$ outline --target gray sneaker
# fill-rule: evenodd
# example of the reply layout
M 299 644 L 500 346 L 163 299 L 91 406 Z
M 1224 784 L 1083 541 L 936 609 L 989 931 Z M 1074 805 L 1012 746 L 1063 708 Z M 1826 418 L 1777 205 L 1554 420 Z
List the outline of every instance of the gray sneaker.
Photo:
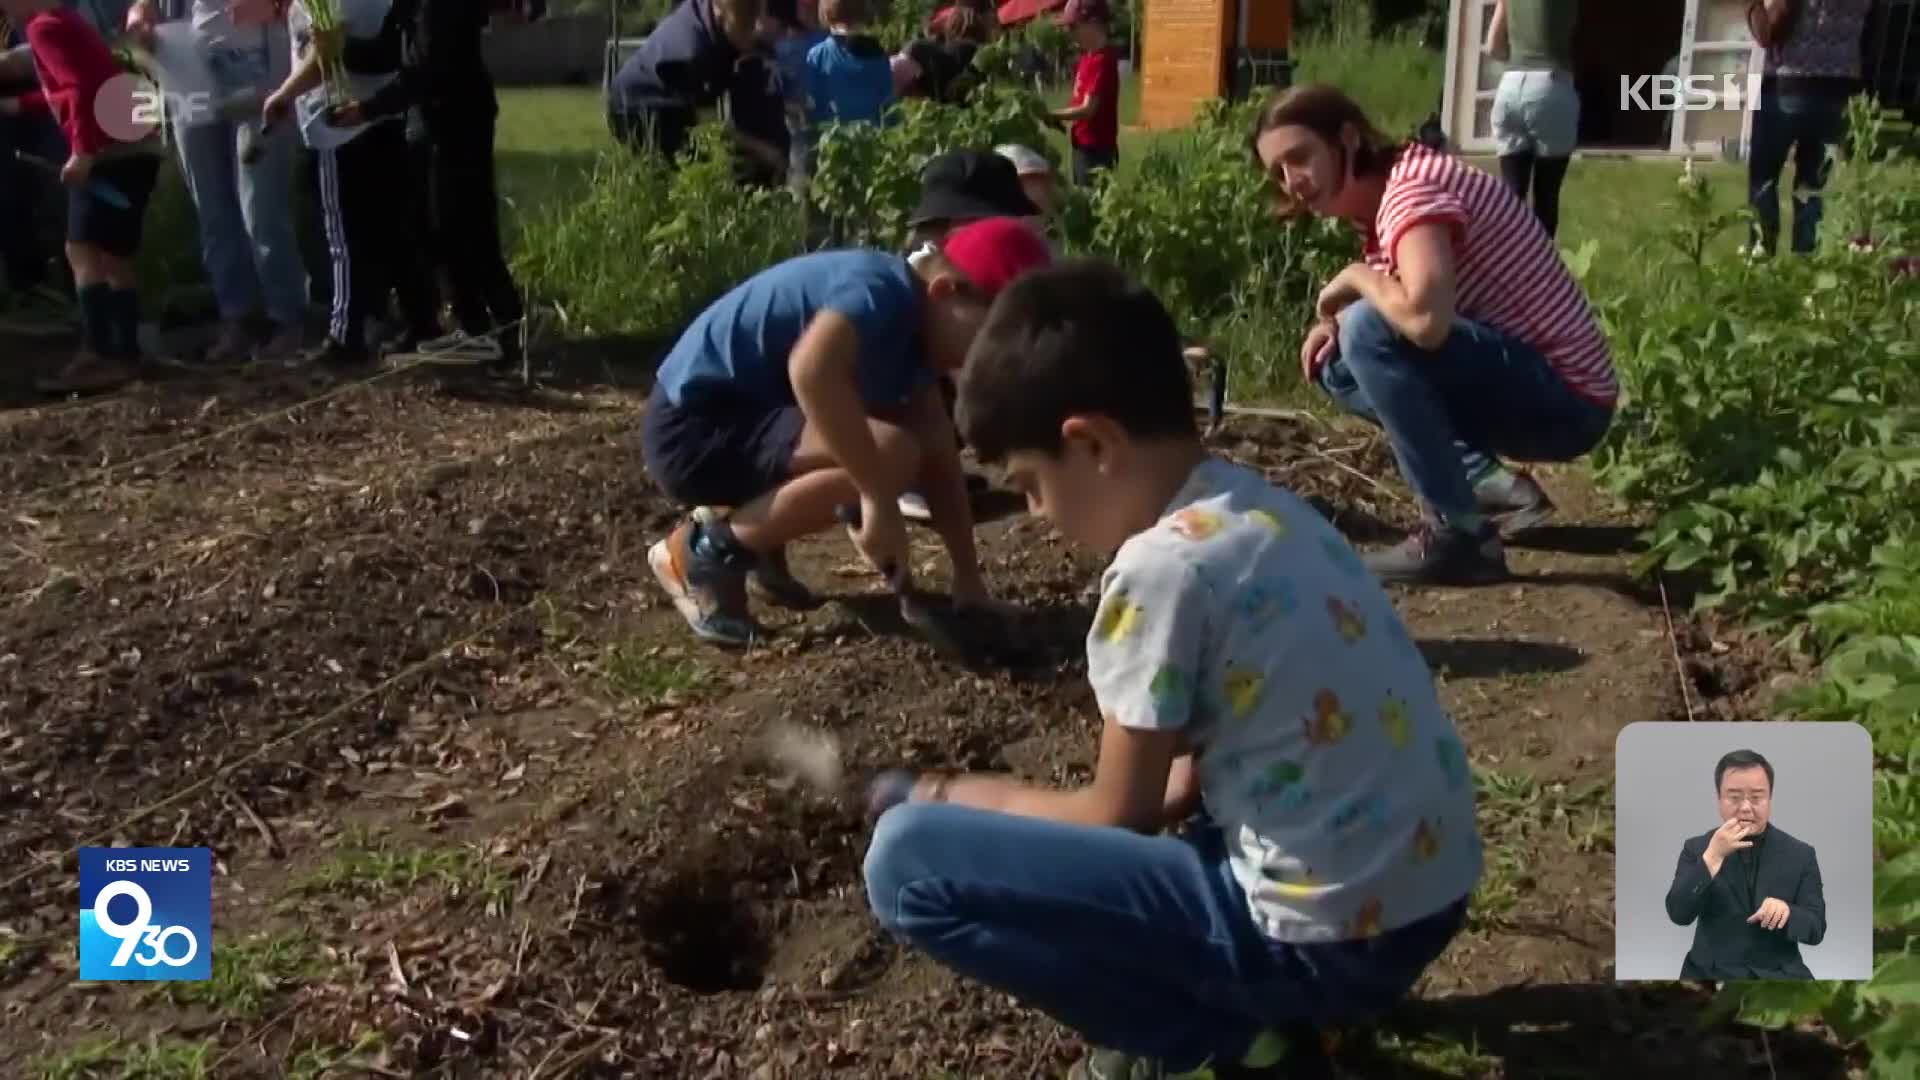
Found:
M 1477 483 L 1473 488 L 1478 508 L 1494 520 L 1504 537 L 1511 537 L 1542 524 L 1554 514 L 1556 508 L 1545 492 L 1530 474 L 1502 468 Z
M 1505 581 L 1509 575 L 1498 527 L 1489 520 L 1477 535 L 1427 521 L 1398 545 L 1362 556 L 1366 567 L 1384 583 L 1400 584 L 1477 585 Z

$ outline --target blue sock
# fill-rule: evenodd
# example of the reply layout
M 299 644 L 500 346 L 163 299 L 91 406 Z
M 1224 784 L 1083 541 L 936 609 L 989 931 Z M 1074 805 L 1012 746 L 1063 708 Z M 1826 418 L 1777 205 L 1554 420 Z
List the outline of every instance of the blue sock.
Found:
M 78 287 L 77 298 L 81 313 L 82 346 L 86 350 L 101 356 L 113 355 L 113 297 L 111 287 L 104 283 L 92 283 Z

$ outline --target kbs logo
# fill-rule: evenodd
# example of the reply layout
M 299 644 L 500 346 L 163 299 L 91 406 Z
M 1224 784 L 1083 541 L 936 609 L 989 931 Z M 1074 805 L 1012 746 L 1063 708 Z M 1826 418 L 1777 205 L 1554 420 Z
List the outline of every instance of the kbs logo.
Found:
M 1691 75 L 1683 79 L 1678 76 L 1662 75 L 1620 76 L 1619 111 L 1693 112 L 1722 110 L 1743 112 L 1759 99 L 1761 78 L 1759 74 L 1743 75 L 1728 73 L 1721 75 Z
M 80 979 L 87 981 L 192 981 L 209 979 L 211 972 L 211 893 L 209 848 L 85 848 L 80 850 Z

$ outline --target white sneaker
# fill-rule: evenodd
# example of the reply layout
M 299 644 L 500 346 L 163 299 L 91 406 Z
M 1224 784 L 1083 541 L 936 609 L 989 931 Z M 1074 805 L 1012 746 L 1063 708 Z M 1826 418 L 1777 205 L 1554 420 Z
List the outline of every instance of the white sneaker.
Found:
M 470 336 L 460 330 L 442 337 L 419 343 L 414 355 L 424 362 L 437 365 L 464 366 L 497 363 L 503 353 L 497 342 L 490 338 Z
M 898 507 L 903 517 L 914 521 L 927 522 L 931 521 L 931 511 L 923 496 L 917 493 L 910 492 L 900 496 L 898 500 Z

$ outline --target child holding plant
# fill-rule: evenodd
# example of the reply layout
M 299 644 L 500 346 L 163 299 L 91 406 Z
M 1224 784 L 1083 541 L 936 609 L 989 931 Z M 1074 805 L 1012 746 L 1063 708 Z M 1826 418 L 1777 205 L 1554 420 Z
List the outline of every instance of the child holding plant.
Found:
M 443 262 L 460 331 L 445 338 L 416 344 L 439 357 L 487 364 L 498 374 L 519 368 L 521 299 L 502 250 L 493 159 L 498 103 L 481 45 L 490 12 L 469 0 L 395 0 L 380 34 L 372 38 L 348 36 L 341 54 L 349 72 L 399 74 L 369 98 L 351 102 L 335 111 L 336 121 L 355 123 L 405 116 L 409 109 L 419 109 L 426 143 L 425 194 L 434 252 Z
M 403 280 L 402 273 L 420 266 L 413 201 L 394 194 L 395 177 L 405 175 L 408 150 L 404 123 L 397 117 L 370 119 L 337 113 L 340 106 L 370 99 L 397 78 L 397 74 L 353 74 L 340 59 L 346 36 L 372 37 L 380 33 L 392 0 L 292 0 L 287 17 L 294 55 L 294 72 L 264 103 L 265 124 L 270 128 L 294 109 L 304 141 L 312 149 L 333 275 L 333 301 L 326 340 L 313 359 L 333 365 L 356 366 L 372 362 L 367 325 L 377 308 L 384 306 L 389 291 L 400 294 L 408 336 L 424 341 L 440 335 L 426 282 Z
M 960 385 L 959 425 L 982 460 L 1005 462 L 1008 482 L 1067 538 L 1111 557 L 1087 647 L 1088 675 L 1103 723 L 1094 778 L 1076 791 L 1053 790 L 987 774 L 885 773 L 868 789 L 876 824 L 863 869 L 871 908 L 881 924 L 949 967 L 1046 1012 L 1100 1046 L 1069 1075 L 1082 1080 L 1124 1080 L 1210 1068 L 1215 1079 L 1309 1076 L 1289 1052 L 1315 1053 L 1312 1030 L 1371 1018 L 1401 999 L 1459 931 L 1483 864 L 1466 749 L 1437 695 L 1429 669 L 1387 595 L 1343 537 L 1306 503 L 1249 469 L 1210 456 L 1197 433 L 1179 333 L 1155 295 L 1107 264 L 1080 261 L 1030 273 L 1003 292 L 973 344 Z
M 1010 281 L 1047 261 L 1046 249 L 1026 226 L 1002 217 L 973 223 L 908 256 L 870 250 L 832 250 L 796 257 L 760 272 L 718 300 L 695 319 L 662 363 L 642 419 L 641 442 L 650 478 L 671 498 L 697 512 L 647 553 L 651 569 L 696 636 L 719 644 L 745 646 L 762 635 L 747 606 L 749 584 L 783 607 L 810 607 L 812 594 L 788 573 L 783 553 L 786 543 L 833 527 L 840 508 L 855 503 L 862 509 L 854 544 L 878 568 L 906 569 L 906 534 L 897 499 L 910 484 L 927 493 L 935 525 L 952 557 L 954 602 L 962 606 L 988 603 L 973 542 L 973 522 L 953 430 L 936 384 L 939 373 L 959 369 L 994 297 Z
M 58 175 L 68 191 L 67 250 L 82 317 L 81 349 L 58 374 L 37 384 L 43 392 L 66 393 L 108 390 L 138 377 L 142 359 L 138 338 L 139 308 L 135 263 L 142 237 L 144 216 L 159 170 L 158 144 L 150 125 L 135 124 L 131 96 L 121 105 L 101 98 L 101 89 L 125 72 L 96 26 L 57 0 L 0 0 L 0 10 L 22 27 L 39 75 L 39 89 L 18 99 L 23 110 L 52 113 L 66 136 L 68 156 Z

